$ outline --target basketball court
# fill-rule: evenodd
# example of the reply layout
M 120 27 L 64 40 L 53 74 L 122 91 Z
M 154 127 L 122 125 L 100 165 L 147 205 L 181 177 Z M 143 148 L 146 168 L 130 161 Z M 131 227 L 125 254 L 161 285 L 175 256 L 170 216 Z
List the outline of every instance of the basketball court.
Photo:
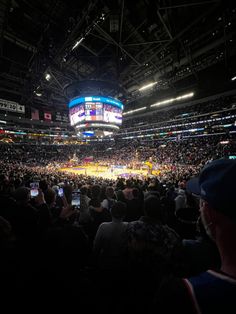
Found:
M 107 179 L 116 179 L 119 177 L 129 178 L 130 177 L 144 177 L 148 175 L 148 169 L 129 169 L 125 167 L 120 166 L 112 168 L 110 167 L 105 166 L 87 165 L 81 165 L 83 166 L 78 165 L 78 166 L 69 167 L 65 168 L 60 168 L 59 171 L 81 175 L 85 175 L 92 176 L 101 177 Z M 152 175 L 157 175 L 158 171 L 153 170 Z

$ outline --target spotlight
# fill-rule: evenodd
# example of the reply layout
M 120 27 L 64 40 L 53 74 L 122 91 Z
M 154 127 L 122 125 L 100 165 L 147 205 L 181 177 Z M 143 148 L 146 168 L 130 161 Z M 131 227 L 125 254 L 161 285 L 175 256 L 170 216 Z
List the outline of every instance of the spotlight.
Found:
M 34 92 L 36 96 L 41 97 L 42 96 L 42 92 L 39 90 L 39 86 Z
M 45 79 L 48 81 L 50 81 L 51 77 L 52 76 L 48 73 L 45 74 Z

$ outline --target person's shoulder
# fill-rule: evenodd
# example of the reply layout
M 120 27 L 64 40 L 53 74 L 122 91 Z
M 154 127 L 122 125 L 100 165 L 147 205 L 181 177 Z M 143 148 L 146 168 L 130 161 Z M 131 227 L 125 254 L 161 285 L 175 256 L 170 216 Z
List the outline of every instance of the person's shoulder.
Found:
M 112 222 L 102 222 L 99 227 L 99 229 L 105 229 L 109 227 L 110 227 L 111 223 Z
M 141 220 L 137 220 L 129 222 L 128 221 L 128 226 L 131 228 L 137 226 L 143 225 L 145 223 Z
M 221 290 L 223 286 L 232 286 L 235 291 L 236 287 L 236 278 L 230 276 L 220 271 L 210 269 L 206 271 L 201 273 L 196 276 L 191 277 L 187 279 L 185 279 L 185 282 L 190 284 L 196 287 L 200 286 L 201 288 L 207 284 L 207 289 L 212 284 L 215 288 L 218 284 L 218 286 Z
M 155 298 L 154 302 L 153 302 L 155 310 L 161 313 L 174 313 L 178 310 L 181 304 L 181 314 L 196 314 L 196 312 L 192 302 L 192 300 L 187 287 L 183 279 L 171 277 L 163 279 L 160 285 Z

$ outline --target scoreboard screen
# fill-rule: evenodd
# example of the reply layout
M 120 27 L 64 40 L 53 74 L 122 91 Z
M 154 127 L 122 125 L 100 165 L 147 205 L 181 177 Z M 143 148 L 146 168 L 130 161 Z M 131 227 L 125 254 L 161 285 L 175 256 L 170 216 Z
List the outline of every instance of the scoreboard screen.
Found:
M 74 126 L 83 122 L 92 122 L 96 121 L 108 123 L 118 125 L 122 125 L 122 118 L 123 104 L 119 101 L 112 98 L 96 96 L 91 97 L 82 97 L 72 100 L 69 104 L 69 112 L 70 122 L 72 126 Z
M 86 102 L 85 105 L 85 121 L 103 121 L 103 104 L 98 102 Z

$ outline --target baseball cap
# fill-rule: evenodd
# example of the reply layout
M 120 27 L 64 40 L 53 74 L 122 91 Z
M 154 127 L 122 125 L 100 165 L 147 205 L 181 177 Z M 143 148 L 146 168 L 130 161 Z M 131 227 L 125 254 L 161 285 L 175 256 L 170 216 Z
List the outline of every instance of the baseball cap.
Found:
M 187 191 L 199 196 L 210 204 L 212 208 L 233 219 L 236 220 L 236 160 L 224 159 L 217 159 L 205 165 L 201 172 L 199 176 L 192 179 L 187 182 L 186 187 Z

